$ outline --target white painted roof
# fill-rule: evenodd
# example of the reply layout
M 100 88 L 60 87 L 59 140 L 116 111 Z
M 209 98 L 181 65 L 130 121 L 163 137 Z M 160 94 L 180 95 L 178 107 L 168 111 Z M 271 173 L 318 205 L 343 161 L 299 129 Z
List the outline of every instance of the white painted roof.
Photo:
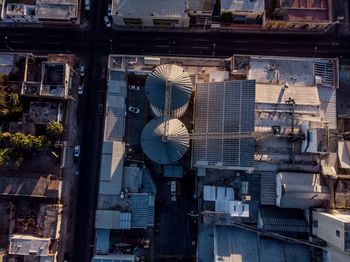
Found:
M 41 238 L 28 235 L 25 235 L 15 234 L 10 236 L 10 239 L 9 254 L 23 255 L 27 255 L 32 254 L 38 256 L 46 256 L 50 255 L 50 248 L 49 250 L 50 243 L 50 239 L 48 238 Z
M 296 105 L 306 105 L 319 106 L 320 104 L 318 92 L 317 88 L 314 86 L 305 87 L 307 86 L 292 86 L 285 88 L 281 85 L 256 84 L 256 103 L 282 104 L 287 104 L 285 103 L 291 96 L 295 101 Z
M 164 16 L 169 17 L 186 17 L 187 15 L 186 11 L 188 8 L 188 0 L 147 0 L 146 4 L 144 0 L 113 0 L 116 1 L 116 9 L 119 15 L 140 17 L 141 16 L 154 16 L 155 18 Z

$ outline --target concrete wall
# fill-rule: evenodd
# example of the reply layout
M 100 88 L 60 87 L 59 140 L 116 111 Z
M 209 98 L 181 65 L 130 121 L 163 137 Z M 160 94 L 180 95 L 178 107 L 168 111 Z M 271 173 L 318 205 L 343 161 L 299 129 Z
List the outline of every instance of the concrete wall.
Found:
M 141 19 L 142 21 L 142 26 L 140 27 L 155 27 L 154 23 L 153 22 L 154 19 L 167 20 L 178 20 L 178 22 L 169 27 L 185 28 L 189 27 L 189 17 L 166 17 L 148 16 L 140 17 L 130 16 L 114 15 L 112 18 L 115 26 L 126 26 L 124 22 L 124 18 L 137 19 Z

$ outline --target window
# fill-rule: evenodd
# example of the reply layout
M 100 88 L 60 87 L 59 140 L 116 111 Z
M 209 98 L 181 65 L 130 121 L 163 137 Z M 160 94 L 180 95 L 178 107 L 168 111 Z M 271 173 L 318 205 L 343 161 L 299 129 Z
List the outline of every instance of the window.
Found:
M 154 26 L 163 27 L 170 27 L 174 26 L 179 23 L 179 20 L 173 19 L 153 19 L 153 22 Z
M 130 27 L 142 27 L 142 20 L 137 18 L 125 18 L 123 19 L 124 21 L 125 26 Z
M 338 230 L 336 230 L 336 236 L 339 237 L 340 237 L 340 231 Z

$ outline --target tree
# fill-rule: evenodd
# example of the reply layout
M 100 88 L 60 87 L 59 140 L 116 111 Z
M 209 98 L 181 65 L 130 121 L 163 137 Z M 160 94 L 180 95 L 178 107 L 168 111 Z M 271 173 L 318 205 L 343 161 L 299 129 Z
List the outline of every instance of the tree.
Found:
M 52 139 L 58 139 L 59 136 L 63 133 L 64 129 L 63 125 L 59 122 L 55 121 L 51 121 L 47 126 L 46 129 L 47 135 Z
M 47 144 L 46 139 L 42 136 L 37 137 L 32 135 L 26 135 L 22 133 L 14 133 L 16 134 L 12 134 L 12 136 L 10 140 L 10 146 L 14 149 L 25 154 L 26 153 L 30 153 L 42 148 L 46 146 Z

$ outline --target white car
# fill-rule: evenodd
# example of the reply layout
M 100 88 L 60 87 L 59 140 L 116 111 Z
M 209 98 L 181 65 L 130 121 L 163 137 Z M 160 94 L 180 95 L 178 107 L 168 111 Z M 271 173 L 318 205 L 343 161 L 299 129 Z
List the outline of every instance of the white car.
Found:
M 108 4 L 107 14 L 109 17 L 112 16 L 112 8 L 111 4 Z
M 107 28 L 111 28 L 111 24 L 109 20 L 108 16 L 104 16 L 104 22 Z
M 80 153 L 80 145 L 75 145 L 74 148 L 74 157 L 79 157 Z
M 80 76 L 82 76 L 82 78 L 85 74 L 85 66 L 81 65 L 80 68 Z
M 130 106 L 128 107 L 128 111 L 133 113 L 138 114 L 140 113 L 140 109 L 136 107 Z
M 130 90 L 139 91 L 140 89 L 140 87 L 135 85 L 129 85 L 128 88 Z
M 78 95 L 82 95 L 83 93 L 84 87 L 84 83 L 80 84 L 78 87 L 78 92 L 77 90 Z

